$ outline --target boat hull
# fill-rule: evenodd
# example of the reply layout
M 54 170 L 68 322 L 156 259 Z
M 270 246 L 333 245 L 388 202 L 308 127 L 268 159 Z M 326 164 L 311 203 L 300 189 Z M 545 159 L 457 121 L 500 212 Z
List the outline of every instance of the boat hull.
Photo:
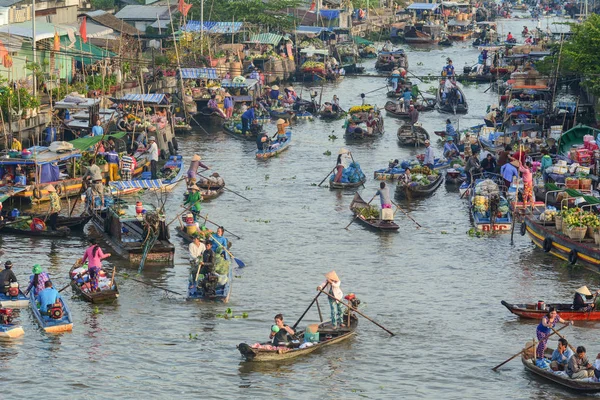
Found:
M 268 159 L 274 157 L 282 152 L 287 150 L 291 144 L 292 133 L 288 131 L 286 134 L 287 140 L 281 144 L 278 148 L 270 150 L 261 150 L 263 151 L 257 150 L 255 154 L 257 159 L 262 160 Z
M 547 369 L 543 369 L 536 366 L 533 359 L 529 359 L 523 354 L 521 357 L 522 362 L 526 370 L 555 383 L 573 390 L 581 392 L 600 392 L 600 383 L 596 382 L 588 382 L 585 380 L 572 379 L 558 375 Z M 552 350 L 547 348 L 546 353 Z
M 539 309 L 537 303 L 533 304 L 512 304 L 502 300 L 501 304 L 505 306 L 510 312 L 522 318 L 539 320 L 548 313 L 548 309 L 551 307 L 555 308 L 560 315 L 565 320 L 584 320 L 595 321 L 600 320 L 600 310 L 591 310 L 587 311 L 583 310 L 571 310 L 572 303 L 564 304 L 545 304 L 544 309 Z
M 15 297 L 10 297 L 0 292 L 0 308 L 24 308 L 29 306 L 29 299 L 19 288 L 19 295 Z
M 22 327 L 22 326 L 10 324 L 0 324 L 0 339 L 14 339 L 20 337 L 24 335 L 24 331 Z
M 400 184 L 396 187 L 395 196 L 396 199 L 411 199 L 422 198 L 427 197 L 433 194 L 439 187 L 445 178 L 440 174 L 438 174 L 435 180 L 428 185 L 424 186 L 419 185 L 415 186 Z
M 38 323 L 43 330 L 48 333 L 59 333 L 72 331 L 73 323 L 70 312 L 68 307 L 61 297 L 60 301 L 62 303 L 64 315 L 61 319 L 55 320 L 47 316 L 42 316 L 39 309 L 38 309 L 34 295 L 34 289 L 29 294 L 30 304 L 33 314 Z

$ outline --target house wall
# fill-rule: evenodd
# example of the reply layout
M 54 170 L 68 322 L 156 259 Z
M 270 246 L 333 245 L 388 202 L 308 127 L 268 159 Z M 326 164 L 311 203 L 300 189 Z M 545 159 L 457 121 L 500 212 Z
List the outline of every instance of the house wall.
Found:
M 21 50 L 17 53 L 11 53 L 13 60 L 13 66 L 9 69 L 5 67 L 0 62 L 0 76 L 1 76 L 12 81 L 21 80 L 31 80 L 32 71 L 26 69 L 25 67 L 27 62 L 31 62 L 33 59 L 33 51 L 30 44 L 24 44 Z M 61 78 L 71 82 L 72 76 L 72 56 L 63 54 L 55 55 L 54 69 L 54 73 L 57 73 Z M 38 49 L 37 54 L 38 63 L 42 63 L 47 60 L 48 62 L 48 70 L 49 70 L 51 58 L 51 52 Z M 53 39 L 47 39 L 51 41 Z

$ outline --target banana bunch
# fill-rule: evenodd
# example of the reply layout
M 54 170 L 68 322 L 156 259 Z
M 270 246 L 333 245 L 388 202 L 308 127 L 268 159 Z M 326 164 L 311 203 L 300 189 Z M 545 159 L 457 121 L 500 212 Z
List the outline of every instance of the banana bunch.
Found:
M 474 210 L 480 213 L 484 213 L 488 210 L 489 206 L 488 202 L 488 198 L 484 196 L 475 196 L 473 200 Z
M 365 104 L 367 105 L 355 106 L 354 106 L 349 109 L 349 113 L 370 112 L 369 111 L 373 109 L 373 106 L 371 105 Z
M 317 69 L 324 69 L 325 65 L 325 64 L 321 62 L 311 61 L 307 61 L 302 64 L 301 69 L 310 69 L 308 68 Z

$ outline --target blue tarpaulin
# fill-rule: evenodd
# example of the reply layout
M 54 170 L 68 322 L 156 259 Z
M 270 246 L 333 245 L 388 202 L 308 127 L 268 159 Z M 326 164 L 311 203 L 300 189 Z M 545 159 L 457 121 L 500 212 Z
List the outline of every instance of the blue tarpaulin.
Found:
M 164 94 L 131 94 L 131 93 L 119 98 L 111 99 L 115 102 L 143 102 L 149 104 L 166 104 L 167 102 Z
M 324 19 L 331 20 L 339 18 L 340 14 L 340 10 L 320 10 L 320 14 Z
M 311 34 L 318 35 L 324 31 L 331 31 L 330 29 L 325 27 L 311 26 L 298 26 L 295 32 L 297 34 Z
M 209 79 L 218 80 L 219 78 L 216 72 L 216 68 L 181 68 L 181 79 Z
M 146 180 L 138 179 L 140 180 L 122 181 L 113 181 L 109 182 L 109 185 L 120 191 L 123 190 L 135 188 L 147 189 L 151 189 L 162 188 L 163 186 L 162 180 L 158 179 L 154 180 Z
M 43 183 L 54 182 L 59 181 L 60 177 L 60 173 L 58 165 L 54 163 L 49 163 L 45 164 L 41 164 L 40 179 L 39 183 Z
M 211 33 L 217 33 L 221 34 L 230 33 L 236 33 L 240 31 L 242 27 L 243 23 L 241 22 L 223 22 L 205 21 L 203 25 L 204 25 L 204 32 Z M 200 21 L 192 21 L 187 21 L 186 25 L 181 28 L 182 31 L 193 32 L 199 32 L 203 29 Z
M 439 6 L 439 4 L 419 3 L 414 3 L 405 8 L 408 10 L 436 10 Z

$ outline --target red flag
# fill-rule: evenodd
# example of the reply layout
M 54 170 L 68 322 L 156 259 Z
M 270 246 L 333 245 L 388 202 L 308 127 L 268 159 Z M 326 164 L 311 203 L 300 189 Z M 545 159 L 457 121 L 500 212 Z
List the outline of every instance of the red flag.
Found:
M 316 2 L 314 1 L 312 1 L 309 11 L 314 11 L 316 7 Z
M 181 14 L 185 17 L 186 17 L 192 5 L 190 4 L 186 4 L 184 0 L 179 0 L 178 5 L 178 9 Z
M 86 17 L 84 16 L 79 30 L 81 38 L 84 43 L 87 43 L 87 34 Z

